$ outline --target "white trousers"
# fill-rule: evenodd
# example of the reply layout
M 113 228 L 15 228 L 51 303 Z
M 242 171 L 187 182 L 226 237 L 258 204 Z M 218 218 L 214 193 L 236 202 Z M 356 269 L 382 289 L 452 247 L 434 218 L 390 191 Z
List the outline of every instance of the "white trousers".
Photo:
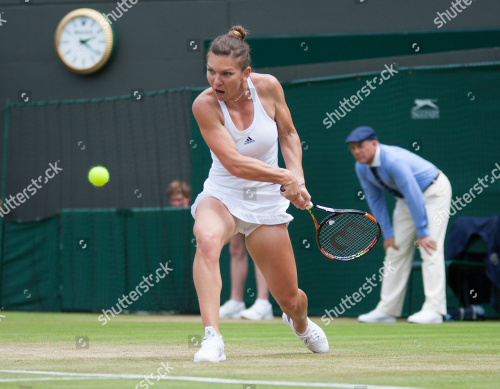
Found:
M 452 191 L 448 178 L 441 172 L 435 182 L 423 192 L 430 236 L 437 244 L 437 250 L 430 255 L 423 248 L 419 248 L 422 261 L 422 271 L 425 299 L 422 309 L 434 311 L 446 316 L 446 282 L 444 260 L 444 242 L 448 219 L 443 220 L 439 218 L 437 222 L 433 219 L 438 211 L 446 211 L 449 215 Z M 395 243 L 399 247 L 399 251 L 389 246 L 385 258 L 385 263 L 397 269 L 383 278 L 381 290 L 381 299 L 376 308 L 389 315 L 397 317 L 401 316 L 408 280 L 411 270 L 416 247 L 417 236 L 415 226 L 405 199 L 398 198 L 396 204 L 393 215 L 393 227 Z

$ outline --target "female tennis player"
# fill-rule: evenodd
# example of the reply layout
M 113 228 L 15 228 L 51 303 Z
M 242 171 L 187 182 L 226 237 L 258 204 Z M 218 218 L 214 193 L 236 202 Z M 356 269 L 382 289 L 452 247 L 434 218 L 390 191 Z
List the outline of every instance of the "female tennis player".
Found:
M 193 104 L 192 109 L 204 139 L 210 149 L 213 162 L 203 189 L 190 209 L 195 220 L 194 229 L 197 245 L 193 268 L 193 273 L 205 334 L 200 350 L 194 356 L 194 362 L 217 362 L 226 360 L 223 340 L 218 328 L 221 289 L 222 285 L 219 264 L 220 251 L 235 233 L 243 232 L 249 253 L 265 277 L 270 291 L 283 311 L 283 320 L 304 343 L 309 350 L 318 353 L 328 352 L 329 347 L 325 332 L 307 317 L 307 296 L 298 287 L 297 273 L 294 255 L 287 228 L 293 217 L 285 212 L 291 202 L 299 209 L 305 209 L 311 199 L 304 185 L 301 144 L 285 100 L 283 89 L 275 77 L 251 72 L 249 46 L 244 40 L 247 34 L 242 26 L 234 26 L 227 34 L 217 37 L 212 43 L 207 54 L 207 76 L 210 86 L 197 97 Z M 286 169 L 278 168 L 278 137 L 286 165 Z M 280 191 L 282 184 L 287 191 L 282 195 Z

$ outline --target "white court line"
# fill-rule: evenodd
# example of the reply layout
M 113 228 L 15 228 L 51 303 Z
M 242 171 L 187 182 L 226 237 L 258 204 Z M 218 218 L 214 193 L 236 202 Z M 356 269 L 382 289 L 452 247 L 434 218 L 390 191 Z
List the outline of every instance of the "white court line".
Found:
M 93 377 L 44 377 L 40 378 L 14 378 L 0 379 L 0 383 L 11 382 L 20 382 L 27 381 L 31 382 L 38 381 L 64 381 L 81 380 L 85 380 L 94 379 Z M 95 378 L 95 379 L 99 379 L 100 378 Z M 106 379 L 108 378 L 103 378 Z
M 329 388 L 352 389 L 356 386 L 366 387 L 366 389 L 417 389 L 419 388 L 392 386 L 386 386 L 359 384 L 323 383 L 277 381 L 253 380 L 244 380 L 204 377 L 174 376 L 163 376 L 165 377 L 155 376 L 161 380 L 185 381 L 211 383 L 228 384 L 249 384 L 275 386 L 311 387 L 324 388 Z M 75 377 L 91 379 L 91 378 L 100 379 L 134 379 L 143 380 L 145 375 L 125 374 L 106 374 L 84 373 L 55 372 L 51 371 L 7 370 L 0 370 L 0 373 L 27 374 L 46 375 L 51 375 L 69 377 Z M 51 379 L 57 380 L 56 376 L 55 378 L 48 377 Z

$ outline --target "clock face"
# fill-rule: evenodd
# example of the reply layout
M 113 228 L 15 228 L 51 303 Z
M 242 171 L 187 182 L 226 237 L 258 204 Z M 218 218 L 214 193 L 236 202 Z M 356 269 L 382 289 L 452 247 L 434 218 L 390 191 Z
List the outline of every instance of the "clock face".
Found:
M 86 16 L 74 17 L 63 29 L 59 43 L 60 50 L 65 59 L 70 65 L 76 69 L 86 69 L 91 68 L 97 64 L 102 58 L 105 52 L 107 43 L 102 26 L 92 18 Z
M 83 8 L 72 11 L 63 18 L 57 27 L 55 39 L 55 44 L 57 53 L 61 61 L 73 72 L 83 74 L 88 74 L 96 71 L 106 64 L 110 57 L 115 43 L 113 27 L 108 23 L 101 13 L 95 10 Z

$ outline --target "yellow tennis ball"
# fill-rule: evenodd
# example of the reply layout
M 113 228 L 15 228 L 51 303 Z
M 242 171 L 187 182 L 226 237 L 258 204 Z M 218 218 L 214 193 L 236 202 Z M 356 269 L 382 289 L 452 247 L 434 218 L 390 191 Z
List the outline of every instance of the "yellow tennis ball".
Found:
M 109 180 L 109 174 L 108 170 L 104 167 L 100 166 L 96 166 L 89 171 L 88 178 L 91 184 L 95 186 L 100 186 L 98 187 L 105 185 Z

